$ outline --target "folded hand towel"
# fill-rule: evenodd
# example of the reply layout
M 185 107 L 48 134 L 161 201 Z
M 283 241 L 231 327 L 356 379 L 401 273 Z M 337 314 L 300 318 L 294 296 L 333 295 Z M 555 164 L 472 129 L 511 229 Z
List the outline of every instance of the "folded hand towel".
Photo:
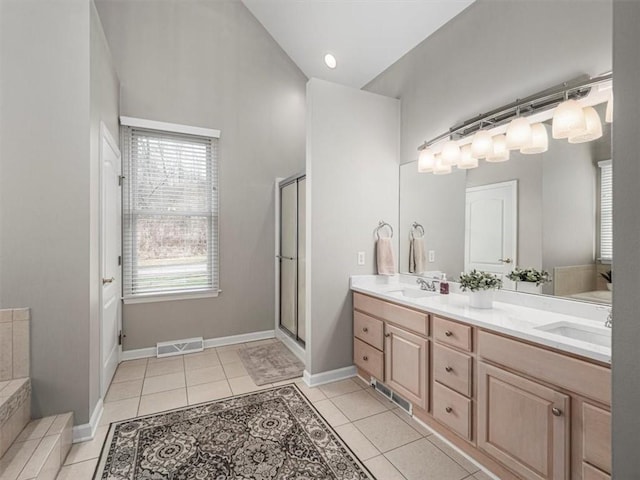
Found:
M 409 262 L 409 273 L 423 273 L 426 269 L 426 253 L 424 241 L 424 237 L 419 237 L 411 239 L 410 243 Z
M 393 249 L 392 239 L 387 237 L 378 238 L 376 245 L 376 256 L 378 275 L 396 275 L 396 267 Z

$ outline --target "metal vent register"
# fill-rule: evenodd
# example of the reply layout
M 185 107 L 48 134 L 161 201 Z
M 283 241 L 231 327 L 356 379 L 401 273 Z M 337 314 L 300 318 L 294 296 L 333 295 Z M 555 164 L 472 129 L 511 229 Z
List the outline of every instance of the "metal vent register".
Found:
M 395 403 L 401 408 L 406 411 L 410 415 L 412 415 L 412 405 L 410 402 L 391 390 L 385 385 L 373 378 L 372 377 L 371 383 L 376 390 Z
M 194 338 L 157 343 L 157 358 L 179 355 L 203 351 L 204 347 L 203 336 Z

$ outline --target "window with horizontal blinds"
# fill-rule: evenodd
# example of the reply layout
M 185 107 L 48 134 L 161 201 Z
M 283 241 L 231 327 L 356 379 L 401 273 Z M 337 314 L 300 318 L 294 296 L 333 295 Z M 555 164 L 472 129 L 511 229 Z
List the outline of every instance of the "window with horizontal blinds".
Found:
M 123 293 L 125 298 L 196 292 L 218 293 L 218 206 L 217 183 L 217 138 L 122 126 L 123 160 Z
M 613 253 L 613 211 L 612 196 L 613 192 L 612 175 L 612 164 L 611 160 L 599 162 L 600 172 L 600 203 L 599 207 L 600 213 L 600 230 L 599 234 L 600 240 L 600 259 L 606 261 L 611 261 Z

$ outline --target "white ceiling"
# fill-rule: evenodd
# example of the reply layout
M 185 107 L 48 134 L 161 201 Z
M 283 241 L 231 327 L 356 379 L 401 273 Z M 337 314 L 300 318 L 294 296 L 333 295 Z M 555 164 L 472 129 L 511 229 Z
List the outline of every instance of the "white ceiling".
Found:
M 365 85 L 406 53 L 471 4 L 475 0 L 241 0 L 309 79 L 315 77 L 359 88 Z M 332 53 L 339 63 L 334 71 L 327 68 L 323 61 L 325 53 Z

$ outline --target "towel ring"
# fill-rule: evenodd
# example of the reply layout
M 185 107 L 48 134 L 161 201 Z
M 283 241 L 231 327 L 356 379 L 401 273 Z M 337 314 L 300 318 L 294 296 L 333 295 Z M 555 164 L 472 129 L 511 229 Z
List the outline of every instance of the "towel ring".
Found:
M 412 239 L 424 237 L 425 232 L 424 227 L 420 224 L 416 222 L 415 221 L 412 225 L 410 233 L 411 240 Z M 419 237 L 416 237 L 416 232 L 420 233 Z
M 392 238 L 394 234 L 392 226 L 386 222 L 382 221 L 380 221 L 378 225 L 374 231 L 375 234 L 377 239 L 381 238 L 379 233 L 382 228 L 386 227 L 389 229 L 390 233 L 389 238 Z

